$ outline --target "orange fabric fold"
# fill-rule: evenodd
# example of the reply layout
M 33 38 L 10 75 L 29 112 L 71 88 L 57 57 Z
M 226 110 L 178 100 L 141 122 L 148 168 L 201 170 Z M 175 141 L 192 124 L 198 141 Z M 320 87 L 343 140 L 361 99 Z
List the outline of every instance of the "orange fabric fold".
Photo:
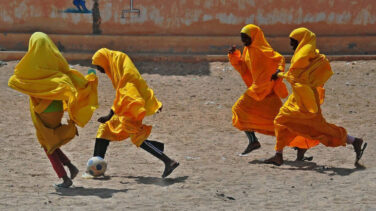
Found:
M 333 75 L 329 62 L 323 54 L 320 54 L 318 49 L 316 49 L 316 37 L 314 33 L 305 28 L 298 28 L 291 33 L 290 37 L 298 41 L 299 45 L 295 51 L 289 71 L 287 73 L 279 75 L 287 80 L 291 85 L 292 89 L 292 93 L 280 110 L 274 122 L 277 140 L 275 149 L 280 152 L 285 146 L 296 147 L 307 149 L 315 146 L 320 143 L 330 147 L 345 146 L 347 133 L 345 129 L 326 122 L 322 115 L 320 106 L 324 101 L 325 94 L 324 83 Z
M 259 27 L 252 24 L 248 24 L 242 29 L 240 33 L 246 33 L 252 40 L 251 46 L 244 47 L 242 54 L 238 49 L 233 54 L 228 54 L 229 60 L 233 67 L 238 71 L 247 87 L 248 87 L 244 94 L 237 101 L 232 108 L 233 116 L 233 125 L 240 130 L 247 131 L 253 131 L 269 135 L 274 135 L 274 128 L 273 121 L 279 110 L 282 104 L 280 98 L 285 98 L 288 94 L 286 87 L 282 80 L 272 81 L 271 76 L 275 73 L 277 69 L 284 71 L 285 62 L 284 57 L 277 52 L 273 50 L 266 40 L 262 31 Z
M 148 87 L 147 83 L 142 77 L 127 54 L 117 51 L 102 48 L 93 55 L 92 62 L 95 65 L 101 66 L 105 71 L 106 75 L 110 78 L 116 91 L 115 99 L 112 108 L 115 114 L 109 121 L 101 125 L 98 130 L 97 137 L 113 141 L 120 141 L 130 137 L 132 141 L 136 146 L 140 146 L 142 143 L 150 134 L 152 127 L 147 125 L 142 124 L 143 117 L 155 114 L 162 105 L 162 103 L 155 97 L 152 89 Z

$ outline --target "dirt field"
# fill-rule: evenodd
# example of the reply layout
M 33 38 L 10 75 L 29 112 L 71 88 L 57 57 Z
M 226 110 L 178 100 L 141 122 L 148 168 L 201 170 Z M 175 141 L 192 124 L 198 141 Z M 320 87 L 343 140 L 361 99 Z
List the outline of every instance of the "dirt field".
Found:
M 332 66 L 335 73 L 326 86 L 326 101 L 322 107 L 327 121 L 344 126 L 351 135 L 363 137 L 368 143 L 368 147 L 362 159 L 366 170 L 356 170 L 353 164 L 354 156 L 352 147 L 328 148 L 321 145 L 307 152 L 315 158 L 310 162 L 295 162 L 295 150 L 285 149 L 285 165 L 278 167 L 263 164 L 260 160 L 273 156 L 274 137 L 257 135 L 263 147 L 245 158 L 237 155 L 246 147 L 247 139 L 245 134 L 231 126 L 231 107 L 246 88 L 238 73 L 227 63 L 209 63 L 189 64 L 148 62 L 140 63 L 136 61 L 137 66 L 164 106 L 162 113 L 146 118 L 145 122 L 154 126 L 150 139 L 165 142 L 165 152 L 181 164 L 168 179 L 161 179 L 164 164 L 147 153 L 133 146 L 129 140 L 111 144 L 106 157 L 109 166 L 107 171 L 108 179 L 96 180 L 85 180 L 79 176 L 75 179 L 73 188 L 56 191 L 51 184 L 60 182 L 36 139 L 28 108 L 28 97 L 8 88 L 7 83 L 17 62 L 11 62 L 0 68 L 1 93 L 0 98 L 0 210 L 216 210 L 376 210 L 376 148 L 374 144 L 376 121 L 376 61 L 332 62 Z M 81 170 L 80 175 L 84 172 L 87 159 L 91 157 L 97 128 L 99 124 L 96 119 L 101 116 L 107 114 L 112 102 L 114 92 L 111 84 L 105 75 L 99 75 L 99 94 L 100 106 L 87 126 L 79 129 L 80 136 L 61 148 Z M 74 68 L 86 73 L 87 67 L 73 64 Z

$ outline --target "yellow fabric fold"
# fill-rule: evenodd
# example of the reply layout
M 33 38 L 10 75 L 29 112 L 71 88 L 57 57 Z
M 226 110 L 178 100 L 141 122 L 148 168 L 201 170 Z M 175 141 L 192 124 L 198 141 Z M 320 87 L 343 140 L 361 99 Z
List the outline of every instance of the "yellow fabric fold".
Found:
M 274 122 L 277 136 L 276 150 L 280 151 L 286 146 L 303 148 L 307 149 L 321 143 L 327 146 L 335 147 L 346 144 L 346 136 L 347 134 L 345 129 L 332 124 L 327 123 L 321 112 L 320 106 L 324 101 L 325 93 L 324 84 L 333 74 L 329 62 L 323 54 L 320 54 L 318 49 L 316 49 L 316 37 L 314 33 L 305 28 L 297 28 L 289 36 L 299 42 L 292 59 L 289 72 L 278 75 L 284 78 L 291 84 L 292 89 L 292 93 L 280 110 Z
M 149 136 L 151 130 L 151 126 L 143 125 L 142 121 L 144 117 L 155 114 L 162 105 L 162 104 L 154 95 L 153 90 L 149 88 L 145 80 L 143 79 L 131 60 L 128 55 L 122 52 L 102 48 L 93 55 L 92 62 L 95 65 L 101 66 L 105 71 L 106 75 L 110 78 L 116 91 L 115 99 L 112 108 L 115 113 L 111 120 L 101 125 L 97 133 L 97 137 L 107 139 L 113 141 L 119 141 L 131 137 L 132 141 L 135 145 L 140 146 L 145 139 Z
M 268 42 L 266 40 L 262 31 L 259 27 L 252 24 L 248 24 L 240 31 L 251 37 L 252 41 L 251 45 L 244 48 L 242 53 L 238 50 L 231 54 L 228 54 L 229 60 L 232 65 L 240 74 L 244 82 L 248 88 L 245 92 L 232 107 L 233 117 L 233 125 L 240 130 L 254 131 L 270 135 L 274 135 L 274 128 L 273 121 L 279 110 L 282 104 L 280 98 L 287 97 L 288 93 L 285 85 L 281 79 L 274 81 L 271 80 L 271 76 L 275 73 L 277 69 L 284 71 L 285 61 L 282 55 L 272 49 Z
M 47 129 L 56 129 L 54 128 L 43 128 L 43 123 L 37 115 L 43 112 L 53 100 L 62 100 L 70 118 L 74 122 L 71 122 L 70 131 L 76 133 L 75 124 L 82 127 L 89 121 L 94 111 L 98 107 L 97 96 L 97 86 L 98 82 L 97 78 L 93 73 L 85 77 L 77 71 L 69 68 L 68 64 L 55 45 L 47 35 L 41 32 L 36 32 L 30 38 L 28 51 L 15 68 L 14 73 L 8 81 L 8 86 L 31 97 L 30 103 L 30 108 L 33 122 L 36 128 L 39 142 L 45 147 L 48 153 L 52 153 L 54 149 L 69 141 L 64 134 L 54 131 L 55 135 L 48 138 L 45 137 Z

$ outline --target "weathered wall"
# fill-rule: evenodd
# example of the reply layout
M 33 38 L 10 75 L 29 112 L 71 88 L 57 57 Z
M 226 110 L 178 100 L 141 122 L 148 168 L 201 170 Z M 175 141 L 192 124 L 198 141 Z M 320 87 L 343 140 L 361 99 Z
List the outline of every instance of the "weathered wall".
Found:
M 253 23 L 260 25 L 269 36 L 279 36 L 288 34 L 293 28 L 304 25 L 321 35 L 353 35 L 376 34 L 376 0 L 370 0 L 233 0 L 134 0 L 133 7 L 140 10 L 139 17 L 136 13 L 124 14 L 125 18 L 121 18 L 123 9 L 129 9 L 131 0 L 99 0 L 102 22 L 103 34 L 171 34 L 194 35 L 234 35 L 244 24 Z M 63 12 L 69 8 L 75 8 L 71 0 L 13 0 L 11 1 L 0 1 L 0 30 L 4 32 L 27 32 L 39 30 L 49 33 L 84 34 L 91 33 L 92 14 L 70 13 Z M 92 9 L 93 0 L 86 0 L 87 8 Z
M 376 53 L 375 45 L 372 41 L 376 42 L 376 16 L 376 0 L 156 0 L 133 0 L 133 9 L 139 9 L 141 13 L 126 13 L 122 16 L 122 11 L 130 8 L 130 0 L 99 0 L 99 5 L 102 21 L 100 26 L 103 35 L 123 35 L 134 36 L 137 44 L 138 35 L 142 35 L 143 40 L 148 39 L 143 36 L 174 36 L 191 37 L 192 46 L 201 44 L 210 48 L 201 52 L 216 53 L 215 47 L 221 48 L 229 43 L 216 43 L 215 46 L 206 44 L 211 39 L 204 39 L 205 36 L 211 36 L 222 37 L 225 41 L 227 36 L 237 36 L 242 26 L 249 23 L 253 23 L 261 26 L 267 37 L 276 37 L 287 38 L 289 33 L 296 27 L 304 26 L 309 28 L 320 37 L 329 37 L 339 38 L 337 43 L 346 42 L 338 48 L 345 50 L 341 51 L 329 44 L 327 52 L 340 53 Z M 0 32 L 7 33 L 30 33 L 36 31 L 42 31 L 55 34 L 70 34 L 87 35 L 92 33 L 92 13 L 70 13 L 65 11 L 70 8 L 75 8 L 71 0 L 20 0 L 6 1 L 0 1 Z M 173 53 L 175 47 L 180 48 L 179 52 L 190 43 L 180 44 L 174 41 L 175 45 L 169 52 Z M 93 0 L 86 0 L 86 5 L 90 10 L 93 5 Z M 113 42 L 112 44 L 107 42 L 108 47 L 115 47 L 119 43 Z M 0 45 L 11 45 L 5 41 L 0 40 Z M 361 40 L 361 37 L 367 35 L 367 42 Z M 288 44 L 276 43 L 277 46 L 286 46 Z M 152 38 L 162 42 L 164 38 Z M 289 52 L 284 49 L 277 49 L 283 52 Z M 195 35 L 201 38 L 194 40 Z M 371 40 L 370 46 L 366 43 Z M 350 40 L 355 37 L 355 41 Z

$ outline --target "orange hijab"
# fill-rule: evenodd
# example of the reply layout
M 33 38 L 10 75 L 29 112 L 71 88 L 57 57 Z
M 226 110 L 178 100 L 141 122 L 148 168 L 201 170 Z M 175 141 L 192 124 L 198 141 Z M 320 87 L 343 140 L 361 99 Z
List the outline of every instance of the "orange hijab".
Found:
M 285 62 L 283 56 L 277 52 L 272 49 L 272 48 L 265 38 L 262 30 L 257 26 L 253 24 L 249 24 L 242 28 L 241 33 L 245 33 L 252 39 L 252 43 L 249 47 L 245 47 L 246 52 L 243 52 L 243 59 L 250 58 L 250 61 L 252 70 L 256 70 L 258 74 L 253 74 L 253 81 L 257 80 L 257 77 L 261 77 L 266 74 L 267 71 L 272 71 L 270 75 L 274 73 L 277 68 L 282 71 L 284 71 L 284 66 Z M 288 96 L 288 92 L 285 85 L 282 80 L 283 79 L 278 79 L 275 83 L 273 89 L 274 91 L 279 97 L 284 98 Z M 271 69 L 272 65 L 276 69 Z M 258 88 L 256 83 L 255 89 Z M 268 85 L 265 82 L 264 85 Z M 267 79 L 270 80 L 270 78 Z

